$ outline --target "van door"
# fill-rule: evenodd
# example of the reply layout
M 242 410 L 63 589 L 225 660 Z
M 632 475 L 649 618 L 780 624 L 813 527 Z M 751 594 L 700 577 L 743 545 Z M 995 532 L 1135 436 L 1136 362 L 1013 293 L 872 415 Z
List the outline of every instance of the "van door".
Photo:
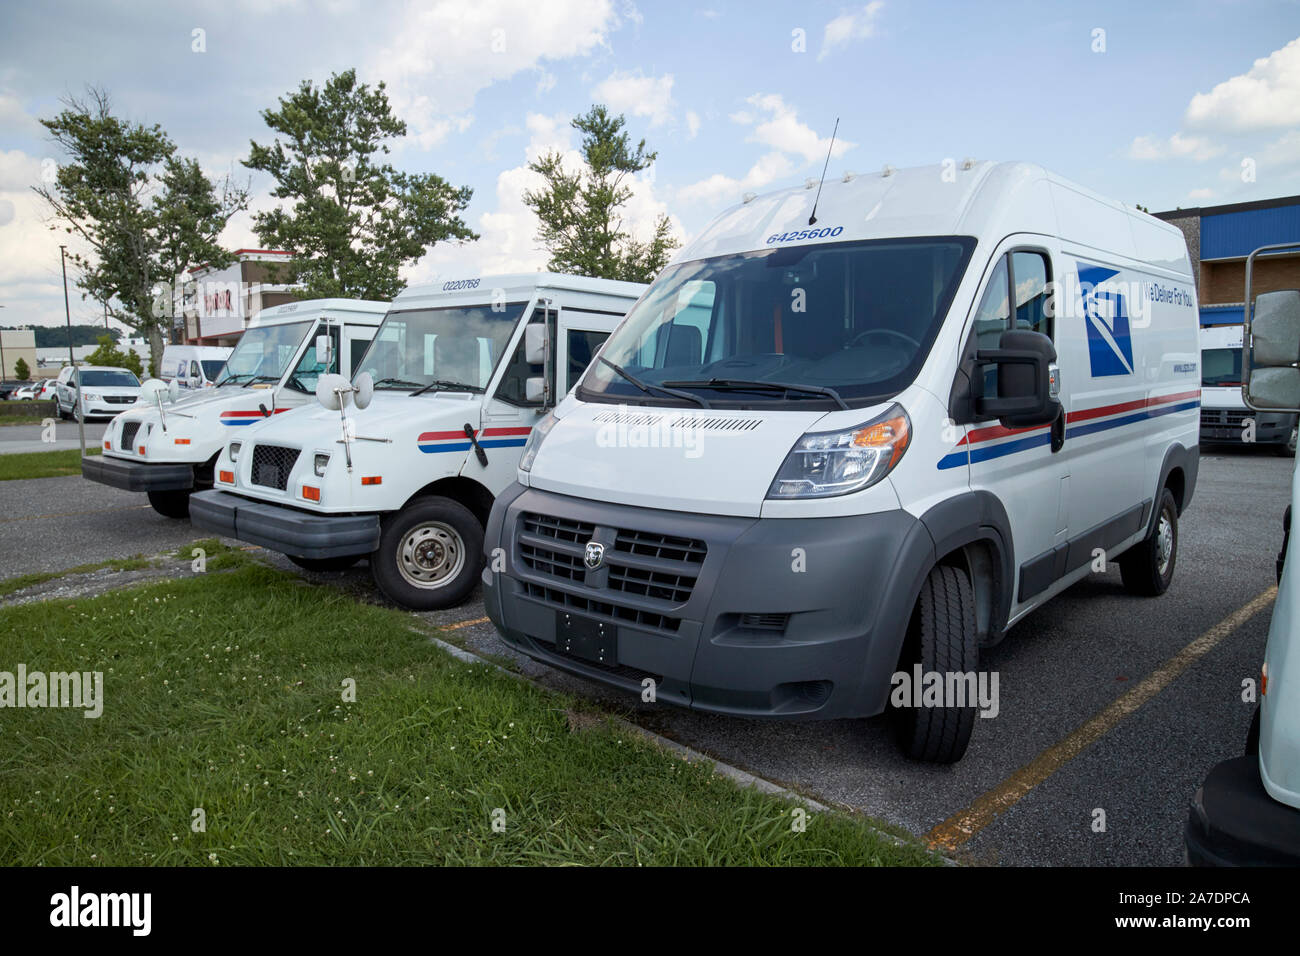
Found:
M 1026 428 L 1006 429 L 993 420 L 967 425 L 964 442 L 968 450 L 971 489 L 988 491 L 1003 503 L 1011 526 L 1015 580 L 1013 610 L 1039 596 L 1063 574 L 1071 522 L 1069 510 L 1070 463 L 1062 443 L 1063 423 Z M 1039 237 L 1014 237 L 1003 242 L 987 268 L 984 284 L 970 321 L 970 330 L 980 349 L 997 349 L 1002 333 L 1015 328 L 1040 332 L 1059 342 L 1054 319 L 1052 255 Z M 984 395 L 997 395 L 997 368 L 985 367 Z M 1062 403 L 1066 400 L 1070 376 L 1067 370 L 1062 377 Z
M 558 306 L 552 306 L 549 310 L 538 304 L 526 318 L 521 320 L 508 346 L 510 350 L 503 360 L 504 368 L 493 392 L 483 396 L 477 439 L 488 460 L 487 466 L 483 466 L 472 451 L 466 458 L 461 473 L 483 483 L 495 496 L 515 481 L 519 458 L 530 434 L 545 408 L 543 402 L 530 402 L 527 398 L 526 383 L 528 378 L 555 374 L 553 370 L 527 362 L 524 330 L 528 325 L 552 323 L 552 328 L 556 327 Z M 488 376 L 495 374 L 495 357 L 490 354 L 490 341 L 483 339 L 481 357 Z
M 377 330 L 377 326 L 353 325 L 346 325 L 343 330 L 343 341 L 344 345 L 340 353 L 338 366 L 339 372 L 350 380 L 359 367 L 365 353 Z

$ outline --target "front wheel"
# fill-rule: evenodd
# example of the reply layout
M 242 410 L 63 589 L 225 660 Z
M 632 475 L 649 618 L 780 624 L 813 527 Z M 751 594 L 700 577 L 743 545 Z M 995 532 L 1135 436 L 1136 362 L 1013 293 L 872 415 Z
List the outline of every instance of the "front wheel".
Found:
M 415 610 L 432 610 L 450 607 L 462 601 L 472 589 L 483 564 L 483 528 L 473 513 L 457 502 L 447 498 L 431 497 L 418 499 L 396 514 L 387 516 L 382 523 L 379 547 L 371 556 L 372 573 L 379 588 L 396 603 Z
M 290 561 L 299 567 L 309 571 L 318 572 L 340 571 L 348 569 L 358 562 L 365 555 L 353 555 L 325 558 L 310 558 L 291 555 L 286 555 Z
M 1123 586 L 1132 593 L 1144 596 L 1157 596 L 1164 593 L 1171 583 L 1177 559 L 1178 529 L 1177 504 L 1171 491 L 1165 487 L 1159 500 L 1159 511 L 1154 526 L 1148 536 L 1118 558 Z
M 151 491 L 146 494 L 150 504 L 156 512 L 166 517 L 174 519 L 185 519 L 189 517 L 189 507 L 190 491 Z
M 899 664 L 899 672 L 914 682 L 918 664 L 923 680 L 939 680 L 942 687 L 968 687 L 968 681 L 949 678 L 956 675 L 969 675 L 977 681 L 978 654 L 974 595 L 970 581 L 961 570 L 948 566 L 936 566 L 928 575 L 916 604 Z M 958 707 L 956 700 L 946 700 L 916 703 L 920 689 L 903 682 L 908 691 L 893 711 L 896 736 L 901 751 L 912 759 L 935 763 L 955 763 L 965 754 L 972 732 L 977 708 L 974 701 Z

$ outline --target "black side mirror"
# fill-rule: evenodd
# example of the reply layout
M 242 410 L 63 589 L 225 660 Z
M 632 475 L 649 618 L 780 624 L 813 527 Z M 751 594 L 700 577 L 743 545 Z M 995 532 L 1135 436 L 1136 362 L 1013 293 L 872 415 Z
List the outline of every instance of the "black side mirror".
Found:
M 1053 423 L 1060 412 L 1055 368 L 1056 352 L 1051 339 L 1041 333 L 1024 330 L 1007 330 L 1002 335 L 997 349 L 980 350 L 976 352 L 977 370 L 991 363 L 998 367 L 998 395 L 978 397 L 975 404 L 978 415 L 987 418 L 997 418 L 1005 428 L 1029 427 Z

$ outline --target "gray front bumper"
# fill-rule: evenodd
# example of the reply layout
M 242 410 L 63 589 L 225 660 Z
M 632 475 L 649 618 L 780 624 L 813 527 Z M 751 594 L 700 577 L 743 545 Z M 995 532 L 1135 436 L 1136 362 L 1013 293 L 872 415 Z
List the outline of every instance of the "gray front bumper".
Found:
M 136 492 L 186 490 L 194 487 L 194 467 L 187 463 L 150 463 L 125 460 L 102 456 L 86 456 L 81 459 L 83 478 L 125 490 Z
M 190 497 L 190 519 L 194 528 L 243 541 L 296 557 L 311 558 L 328 558 L 367 554 L 378 548 L 380 532 L 379 515 L 328 515 L 306 512 L 280 505 L 248 499 L 225 491 L 210 490 L 196 493 Z
M 494 573 L 492 560 L 483 574 L 486 611 L 507 644 L 544 663 L 641 695 L 646 677 L 654 679 L 656 699 L 715 713 L 790 718 L 868 717 L 883 711 L 920 584 L 934 562 L 934 542 L 923 524 L 902 510 L 860 516 L 820 519 L 759 519 L 691 514 L 602 503 L 513 486 L 497 498 L 486 531 L 485 552 L 504 549 L 507 570 Z M 650 567 L 656 564 L 653 547 L 641 561 L 614 546 L 620 530 L 695 540 L 708 547 L 687 598 L 680 604 L 611 586 L 620 563 Z M 612 621 L 617 629 L 617 661 L 613 664 L 595 664 L 559 651 L 555 640 L 560 615 Z M 537 538 L 520 533 L 525 513 L 584 525 L 584 533 L 557 547 L 560 562 L 537 562 Z M 547 572 L 572 557 L 580 567 L 588 526 L 595 528 L 589 539 L 605 542 L 610 574 Z

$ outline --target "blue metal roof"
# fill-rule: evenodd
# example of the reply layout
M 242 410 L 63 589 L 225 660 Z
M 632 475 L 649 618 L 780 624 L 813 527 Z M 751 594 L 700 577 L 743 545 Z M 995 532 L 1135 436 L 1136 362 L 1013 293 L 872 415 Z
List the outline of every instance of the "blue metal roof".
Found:
M 1273 243 L 1300 241 L 1300 205 L 1288 205 L 1271 208 L 1255 209 L 1201 217 L 1201 260 L 1244 257 L 1260 246 Z
M 1201 326 L 1214 325 L 1241 324 L 1243 319 L 1243 309 L 1241 305 L 1224 306 L 1220 305 L 1201 305 L 1199 309 L 1200 322 Z

